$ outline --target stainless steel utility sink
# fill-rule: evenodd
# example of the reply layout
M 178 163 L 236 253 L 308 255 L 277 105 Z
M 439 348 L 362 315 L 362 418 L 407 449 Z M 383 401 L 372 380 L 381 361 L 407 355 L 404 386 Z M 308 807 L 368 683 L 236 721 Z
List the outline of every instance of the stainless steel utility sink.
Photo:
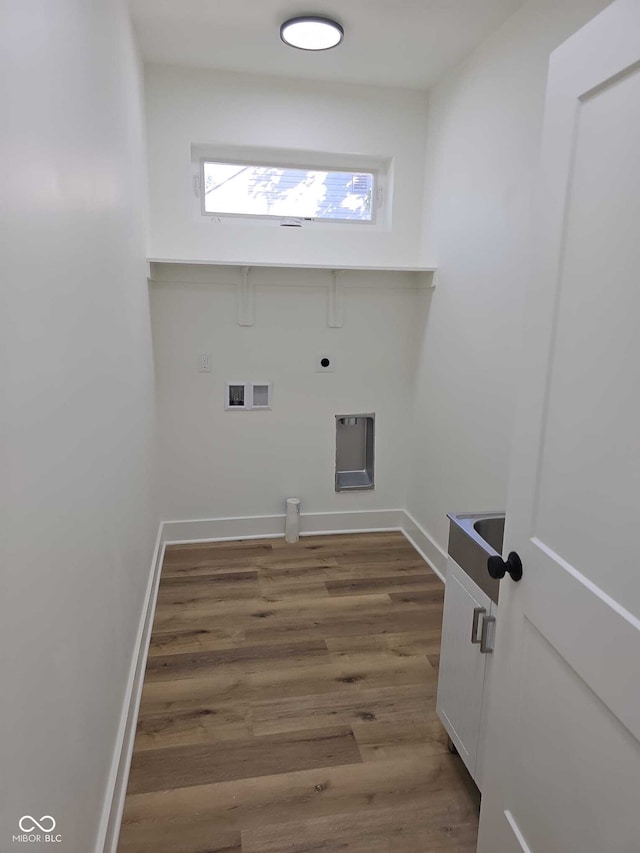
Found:
M 474 522 L 473 526 L 475 530 L 485 542 L 493 548 L 496 552 L 501 554 L 503 545 L 505 522 L 505 515 L 493 517 L 483 518 Z
M 448 553 L 479 587 L 496 603 L 498 602 L 499 588 L 499 581 L 490 577 L 487 570 L 487 561 L 490 556 L 502 555 L 505 520 L 505 514 L 498 512 L 490 513 L 449 513 L 450 524 Z

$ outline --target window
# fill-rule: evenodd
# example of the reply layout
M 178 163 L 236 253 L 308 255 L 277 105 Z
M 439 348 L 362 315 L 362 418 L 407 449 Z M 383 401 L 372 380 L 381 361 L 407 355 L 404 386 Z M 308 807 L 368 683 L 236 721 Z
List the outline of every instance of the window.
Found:
M 228 387 L 228 407 L 245 407 L 245 388 L 244 384 L 230 384 Z
M 256 410 L 271 410 L 272 388 L 272 383 L 229 382 L 225 384 L 225 399 L 224 406 L 226 410 L 243 410 L 247 411 Z
M 202 213 L 206 215 L 233 215 L 371 223 L 375 222 L 375 200 L 377 196 L 377 171 L 309 168 L 305 167 L 202 159 L 200 177 Z

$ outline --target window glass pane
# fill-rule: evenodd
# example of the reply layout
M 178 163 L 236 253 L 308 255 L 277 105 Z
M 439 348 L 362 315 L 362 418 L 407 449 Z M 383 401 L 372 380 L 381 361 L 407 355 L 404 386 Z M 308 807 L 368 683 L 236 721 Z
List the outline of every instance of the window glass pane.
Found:
M 253 385 L 253 407 L 268 407 L 269 403 L 269 385 Z
M 229 385 L 229 406 L 237 406 L 242 407 L 245 405 L 245 401 L 244 397 L 245 391 L 244 385 Z
M 259 215 L 286 217 L 372 221 L 373 174 L 364 172 L 329 171 L 254 165 L 204 162 L 204 213 Z

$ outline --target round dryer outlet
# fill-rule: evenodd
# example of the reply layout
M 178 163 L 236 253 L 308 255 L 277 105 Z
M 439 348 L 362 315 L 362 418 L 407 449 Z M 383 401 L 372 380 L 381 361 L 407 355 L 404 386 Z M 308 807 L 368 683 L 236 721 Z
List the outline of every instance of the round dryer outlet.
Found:
M 335 359 L 329 354 L 325 353 L 321 353 L 316 356 L 315 363 L 315 371 L 322 373 L 329 373 L 335 371 Z

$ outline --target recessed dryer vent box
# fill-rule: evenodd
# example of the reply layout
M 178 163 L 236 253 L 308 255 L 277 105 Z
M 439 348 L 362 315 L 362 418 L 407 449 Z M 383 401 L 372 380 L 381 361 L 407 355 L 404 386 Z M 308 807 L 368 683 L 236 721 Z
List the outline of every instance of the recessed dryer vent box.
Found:
M 337 492 L 361 490 L 372 490 L 374 486 L 374 452 L 375 414 L 361 414 L 336 415 L 336 455 L 335 488 Z

